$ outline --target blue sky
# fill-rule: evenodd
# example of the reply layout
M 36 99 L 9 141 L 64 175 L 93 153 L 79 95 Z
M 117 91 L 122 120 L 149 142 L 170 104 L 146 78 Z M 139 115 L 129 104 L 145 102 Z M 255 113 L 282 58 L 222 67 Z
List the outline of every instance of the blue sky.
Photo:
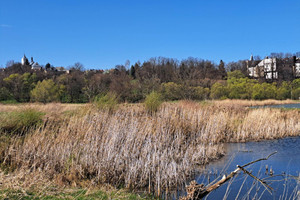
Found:
M 0 0 L 0 66 L 4 67 L 8 60 L 20 61 L 24 53 L 29 57 L 33 56 L 41 65 L 49 62 L 55 66 L 69 66 L 79 61 L 87 68 L 97 68 L 101 69 L 112 68 L 117 64 L 124 64 L 127 59 L 133 64 L 138 60 L 142 62 L 152 57 L 161 56 L 182 59 L 191 56 L 211 60 L 218 63 L 221 58 L 226 62 L 249 58 L 251 54 L 265 56 L 272 52 L 300 52 L 300 0 L 255 0 L 251 1 L 241 0 L 171 0 L 69 0 Z

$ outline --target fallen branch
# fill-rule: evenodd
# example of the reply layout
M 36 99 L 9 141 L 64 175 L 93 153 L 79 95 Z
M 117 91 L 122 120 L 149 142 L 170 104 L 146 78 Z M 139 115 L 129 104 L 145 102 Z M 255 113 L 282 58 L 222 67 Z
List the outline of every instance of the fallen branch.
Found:
M 239 168 L 245 173 L 261 183 L 271 195 L 271 191 L 269 190 L 273 190 L 273 188 L 269 186 L 266 182 L 258 178 L 242 167 L 238 165 L 236 166 Z
M 197 200 L 201 199 L 207 195 L 212 191 L 218 188 L 223 184 L 227 182 L 228 180 L 232 178 L 240 171 L 242 171 L 253 178 L 258 181 L 271 193 L 270 189 L 271 190 L 273 190 L 270 186 L 266 184 L 266 182 L 258 178 L 245 169 L 244 168 L 255 163 L 260 161 L 269 159 L 271 156 L 277 153 L 277 150 L 269 155 L 265 158 L 258 159 L 254 161 L 248 163 L 242 166 L 237 165 L 237 168 L 228 175 L 229 176 L 224 175 L 220 180 L 213 184 L 205 186 L 202 184 L 197 184 L 196 181 L 192 181 L 189 186 L 186 187 L 187 192 L 187 196 L 181 198 L 181 200 Z

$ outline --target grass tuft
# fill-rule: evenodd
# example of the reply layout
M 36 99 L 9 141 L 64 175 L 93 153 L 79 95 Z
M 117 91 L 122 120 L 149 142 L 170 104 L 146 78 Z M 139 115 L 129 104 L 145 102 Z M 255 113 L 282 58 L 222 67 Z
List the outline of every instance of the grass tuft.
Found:
M 27 130 L 38 125 L 42 123 L 42 117 L 44 114 L 40 112 L 33 109 L 24 109 L 19 111 L 5 112 L 0 113 L 0 130 L 10 133 L 18 133 L 23 134 Z
M 146 96 L 144 104 L 145 104 L 145 107 L 148 112 L 153 113 L 157 112 L 162 103 L 161 96 L 158 92 L 154 91 L 153 91 L 148 95 Z
M 118 104 L 118 99 L 116 94 L 112 93 L 108 93 L 108 94 L 96 97 L 94 101 L 94 105 L 99 109 L 102 109 L 112 111 L 116 109 Z

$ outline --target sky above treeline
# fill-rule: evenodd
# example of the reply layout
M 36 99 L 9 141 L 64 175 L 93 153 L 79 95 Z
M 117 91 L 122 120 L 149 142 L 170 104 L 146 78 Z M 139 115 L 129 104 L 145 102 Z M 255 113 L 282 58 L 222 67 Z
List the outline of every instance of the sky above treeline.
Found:
M 142 62 L 152 57 L 168 57 L 180 60 L 189 57 L 196 57 L 217 62 L 221 59 L 226 62 L 249 58 L 251 54 L 265 56 L 273 52 L 289 52 L 294 53 L 300 51 L 300 0 L 255 0 L 249 1 L 241 0 L 156 0 L 44 0 L 0 0 L 0 66 L 5 67 L 7 61 L 13 60 L 19 63 L 24 52 L 29 59 L 32 55 L 35 60 L 44 65 L 48 62 L 55 66 L 69 66 L 79 61 L 88 69 L 105 69 L 112 68 L 118 64 L 124 64 L 128 59 L 132 65 L 138 61 Z

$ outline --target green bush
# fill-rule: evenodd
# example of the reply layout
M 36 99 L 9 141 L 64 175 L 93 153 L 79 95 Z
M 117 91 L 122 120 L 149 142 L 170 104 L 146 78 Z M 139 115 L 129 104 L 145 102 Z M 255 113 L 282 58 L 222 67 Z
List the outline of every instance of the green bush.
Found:
M 163 83 L 162 86 L 162 93 L 165 100 L 170 101 L 178 100 L 183 98 L 183 93 L 184 91 L 182 86 L 173 82 L 169 82 L 167 83 Z
M 218 83 L 213 84 L 212 88 L 211 89 L 210 98 L 213 99 L 226 99 L 228 95 L 227 87 L 222 84 L 217 82 Z
M 208 99 L 209 93 L 209 91 L 210 93 L 209 88 L 204 88 L 200 86 L 196 86 L 198 87 L 192 87 L 193 92 L 192 97 L 192 99 L 197 100 L 204 100 Z
M 144 103 L 145 104 L 145 108 L 151 113 L 153 113 L 157 111 L 158 111 L 159 108 L 162 103 L 161 96 L 158 92 L 152 91 L 151 93 L 147 95 Z
M 3 131 L 10 133 L 18 133 L 22 134 L 28 129 L 32 127 L 34 127 L 42 123 L 42 117 L 44 114 L 33 109 L 25 109 L 20 111 L 6 112 L 0 113 L 0 130 Z
M 7 88 L 3 87 L 1 88 L 0 89 L 0 101 L 4 101 L 11 100 L 13 99 L 13 95 L 11 94 Z
M 291 88 L 289 84 L 287 83 L 289 82 L 283 82 L 279 88 L 277 88 L 277 94 L 276 98 L 280 100 L 288 99 L 291 98 Z
M 292 92 L 292 99 L 296 100 L 300 100 L 300 86 L 299 88 L 293 89 Z
M 292 99 L 299 100 L 300 98 L 300 79 L 295 79 L 292 83 L 292 88 L 291 95 Z
M 253 88 L 252 98 L 256 100 L 273 99 L 277 98 L 276 97 L 276 89 L 277 89 L 275 85 L 273 84 L 266 83 L 258 84 L 258 83 L 254 85 Z
M 116 94 L 114 93 L 109 93 L 105 95 L 100 95 L 96 97 L 94 101 L 94 105 L 99 109 L 103 109 L 107 110 L 112 111 L 116 109 L 118 104 L 118 99 Z
M 46 103 L 56 101 L 58 101 L 60 96 L 60 88 L 55 84 L 53 80 L 49 79 L 50 80 L 44 80 L 41 82 L 39 81 L 34 89 L 30 92 L 32 101 L 36 101 Z

